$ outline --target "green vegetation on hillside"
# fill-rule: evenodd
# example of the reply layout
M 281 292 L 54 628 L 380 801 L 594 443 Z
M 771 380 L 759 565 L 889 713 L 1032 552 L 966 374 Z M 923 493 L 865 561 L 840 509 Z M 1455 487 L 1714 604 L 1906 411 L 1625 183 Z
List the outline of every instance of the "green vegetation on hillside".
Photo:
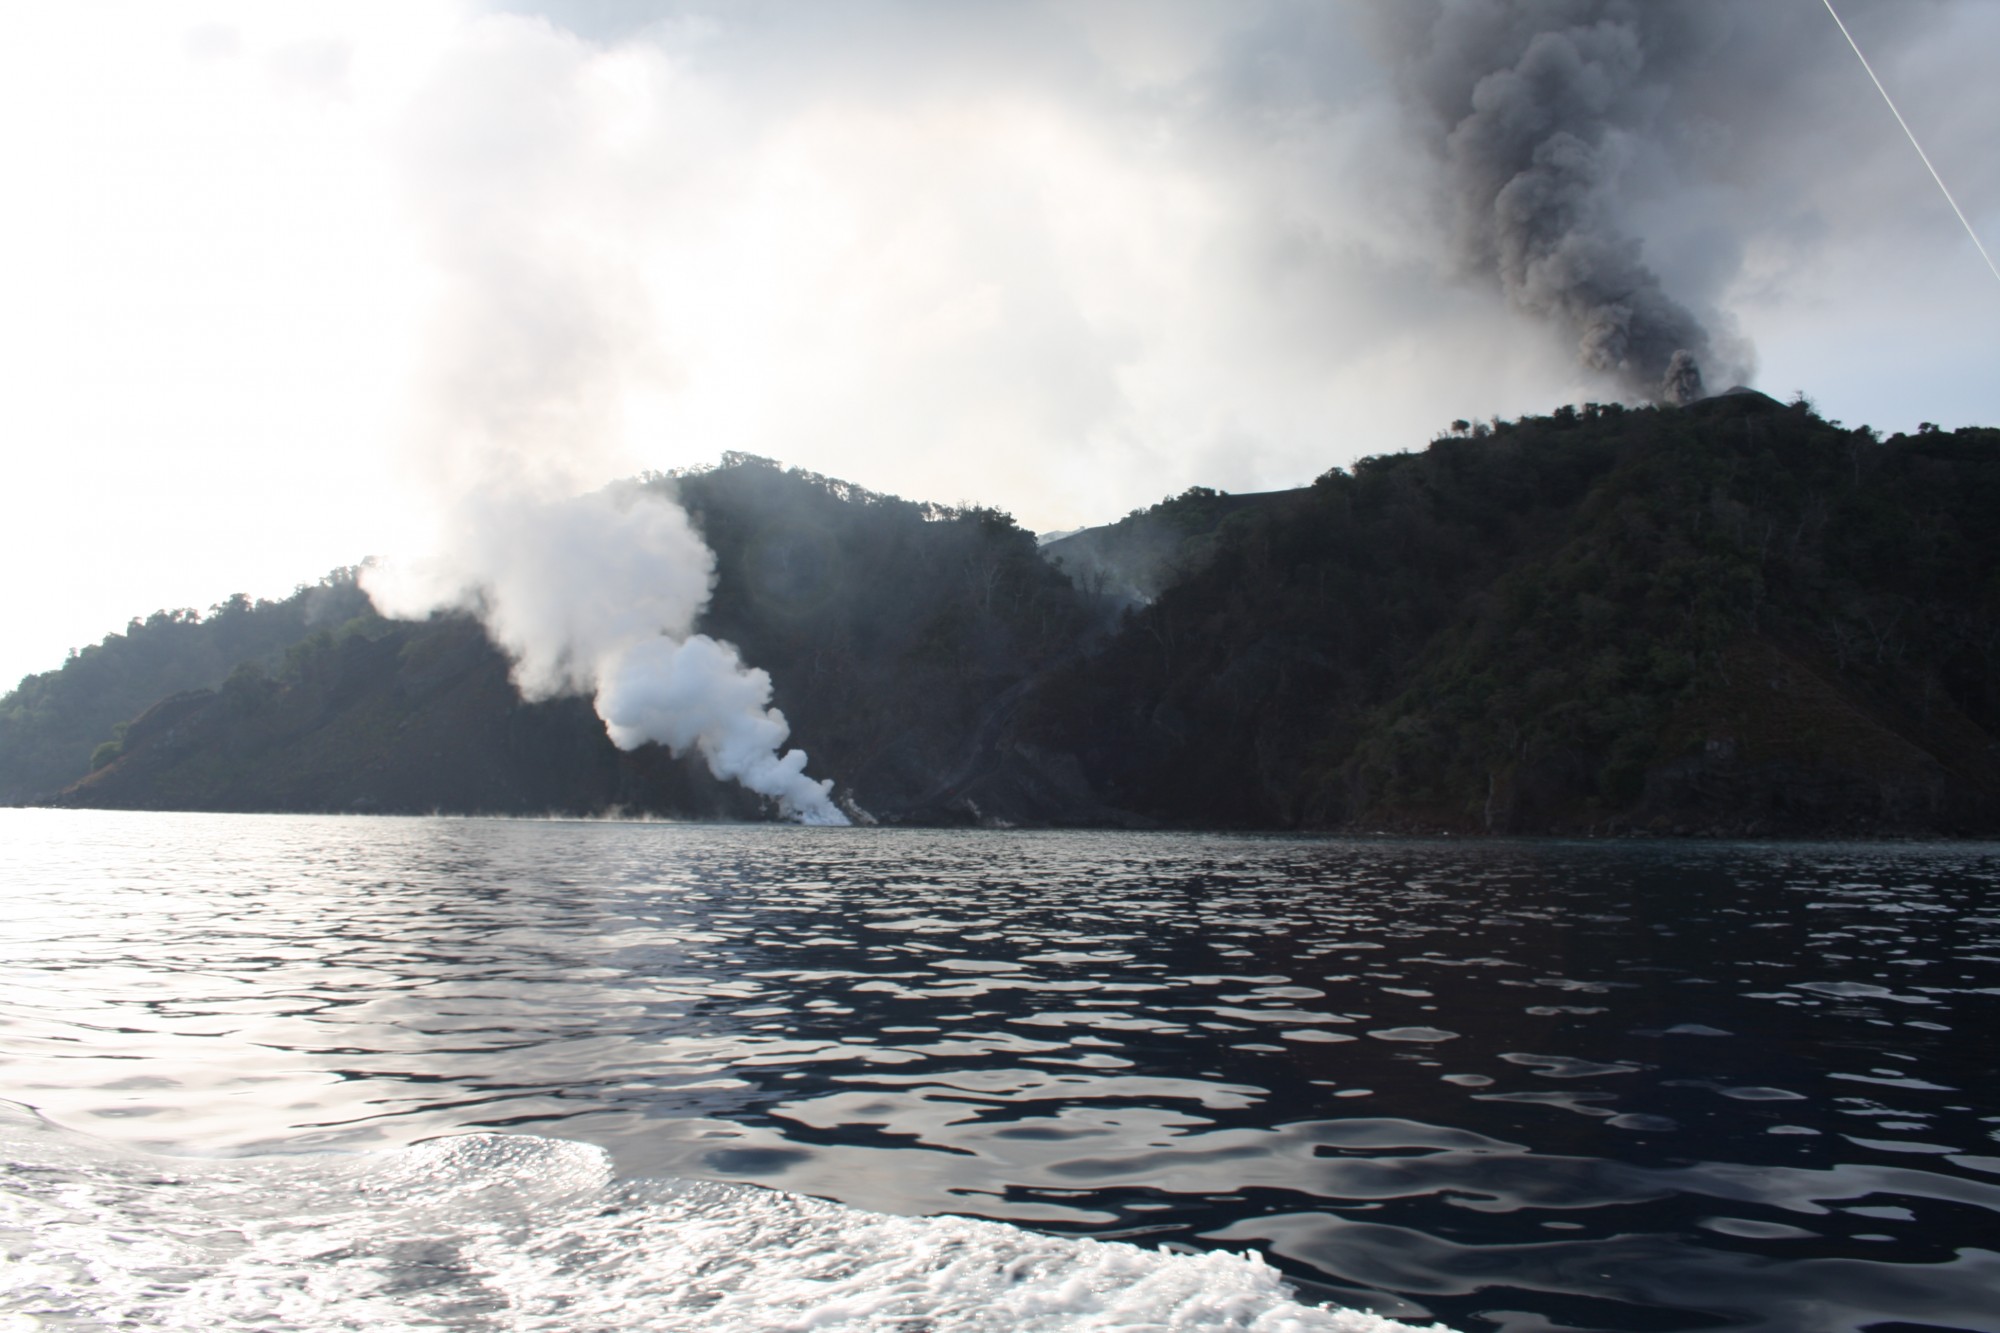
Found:
M 1440 439 L 1422 453 L 1371 459 L 1320 478 L 1309 502 L 1224 524 L 1214 559 L 1130 618 L 1108 649 L 1042 698 L 1038 735 L 1086 738 L 1085 767 L 1109 800 L 1174 821 L 1506 831 L 1630 827 L 1991 826 L 2000 807 L 2000 598 L 2000 537 L 1988 517 L 2000 495 L 2000 431 L 1974 430 L 1880 439 L 1746 393 L 1679 410 L 1585 407 Z
M 967 750 L 999 698 L 1077 652 L 1090 621 L 1069 580 L 1039 557 L 1033 536 L 999 510 L 918 504 L 752 456 L 733 454 L 718 468 L 667 479 L 717 557 L 717 584 L 701 630 L 739 645 L 746 659 L 772 674 L 776 702 L 794 726 L 794 741 L 813 755 L 813 772 L 827 772 L 874 804 L 897 810 L 920 803 L 967 760 Z
M 1203 486 L 1194 486 L 1104 527 L 1085 529 L 1051 541 L 1043 549 L 1044 557 L 1067 574 L 1092 605 L 1115 610 L 1150 601 L 1206 564 L 1218 552 L 1218 531 L 1226 520 L 1247 511 L 1289 504 L 1301 494 L 1289 491 L 1234 495 Z
M 717 585 L 701 627 L 768 672 L 798 744 L 848 801 L 884 820 L 1515 832 L 1960 833 L 2000 830 L 2000 431 L 1927 429 L 1886 440 L 1744 391 L 1681 409 L 1596 406 L 1454 430 L 1420 452 L 1365 459 L 1298 491 L 1234 497 L 1200 488 L 1041 549 L 1002 512 L 913 503 L 742 454 L 713 469 L 645 479 L 683 503 L 717 556 Z M 652 747 L 618 753 L 583 699 L 523 705 L 479 627 L 457 616 L 399 625 L 366 616 L 349 576 L 285 602 L 139 623 L 0 701 L 0 768 L 20 800 L 72 783 L 63 802 L 160 808 L 547 811 L 628 810 L 754 818 L 759 801 Z M 315 594 L 339 604 L 333 616 L 308 615 Z
M 345 567 L 279 601 L 253 600 L 239 593 L 212 607 L 206 616 L 193 609 L 160 610 L 72 654 L 60 668 L 27 677 L 0 701 L 0 805 L 44 799 L 118 756 L 124 724 L 169 694 L 218 686 L 244 663 L 276 670 L 288 649 L 321 628 L 333 629 L 358 616 L 373 617 L 373 608 L 356 584 L 356 569 Z
M 795 724 L 793 743 L 884 813 L 937 808 L 957 773 L 977 767 L 978 740 L 1006 710 L 995 704 L 1074 652 L 1086 622 L 1068 581 L 1039 558 L 1032 537 L 999 511 L 915 504 L 749 455 L 728 455 L 722 467 L 646 479 L 684 504 L 718 558 L 717 586 L 698 629 L 733 642 L 774 680 L 775 701 Z M 308 636 L 270 670 L 244 670 L 215 690 L 173 695 L 129 724 L 122 753 L 63 797 L 67 803 L 162 808 L 538 812 L 599 810 L 755 817 L 758 800 L 707 776 L 699 761 L 672 761 L 655 747 L 619 753 L 583 699 L 524 705 L 511 692 L 506 663 L 465 618 L 443 615 L 416 625 L 376 621 L 363 633 Z

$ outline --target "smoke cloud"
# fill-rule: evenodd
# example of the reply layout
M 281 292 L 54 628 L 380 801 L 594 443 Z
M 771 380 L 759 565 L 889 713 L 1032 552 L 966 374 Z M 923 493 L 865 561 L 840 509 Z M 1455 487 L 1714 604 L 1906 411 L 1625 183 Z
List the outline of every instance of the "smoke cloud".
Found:
M 683 510 L 656 489 L 602 480 L 631 471 L 630 402 L 663 373 L 630 239 L 635 202 L 613 190 L 583 188 L 620 177 L 578 170 L 613 147 L 603 100 L 619 91 L 589 77 L 590 52 L 533 24 L 499 24 L 439 72 L 404 124 L 406 194 L 428 237 L 440 284 L 413 405 L 409 458 L 419 487 L 434 497 L 438 519 L 431 553 L 385 561 L 364 573 L 364 586 L 385 616 L 416 619 L 444 609 L 474 613 L 513 663 L 513 680 L 525 700 L 587 694 L 620 749 L 658 741 L 678 754 L 699 753 L 713 773 L 772 799 L 785 817 L 812 824 L 848 823 L 831 799 L 831 782 L 808 779 L 804 751 L 780 751 L 790 732 L 765 672 L 745 664 L 734 647 L 693 631 L 714 585 L 714 559 Z
M 1703 331 L 1710 387 L 1748 376 L 1736 325 L 1757 335 L 1760 382 L 1887 430 L 2000 416 L 1991 278 L 1818 0 L 1658 0 L 1642 4 L 1466 0 L 446 0 L 106 0 L 13 7 L 0 62 L 10 206 L 0 217 L 0 331 L 11 469 L 0 493 L 0 566 L 23 569 L 0 640 L 0 683 L 46 667 L 139 609 L 207 604 L 228 588 L 269 596 L 361 552 L 443 548 L 407 531 L 455 507 L 403 495 L 578 497 L 618 477 L 749 451 L 908 496 L 998 504 L 1038 529 L 1091 525 L 1197 483 L 1245 492 L 1299 484 L 1335 464 L 1420 443 L 1443 422 L 1658 388 L 1660 347 L 1704 355 L 1699 338 L 1630 329 L 1592 354 L 1632 376 L 1579 363 L 1592 312 L 1627 302 L 1602 266 L 1637 268 Z M 1835 0 L 1978 231 L 2000 236 L 1998 6 L 1987 0 Z M 1556 201 L 1507 234 L 1518 302 L 1503 294 L 1500 202 Z M 1591 282 L 1553 280 L 1589 259 Z
M 1623 202 L 1627 174 L 1675 107 L 1677 85 L 1728 35 L 1726 18 L 1714 4 L 1641 5 L 1632 0 L 1550 0 L 1526 5 L 1484 0 L 1399 0 L 1377 5 L 1377 23 L 1447 174 L 1460 255 L 1467 265 L 1494 278 L 1513 306 L 1550 322 L 1574 340 L 1579 361 L 1637 396 L 1680 403 L 1701 395 L 1702 368 L 1714 364 L 1716 350 L 1704 322 L 1668 290 L 1627 225 Z
M 456 505 L 447 554 L 370 568 L 365 588 L 383 614 L 412 620 L 445 609 L 474 613 L 514 664 L 513 679 L 524 699 L 541 700 L 567 694 L 591 695 L 612 740 L 623 750 L 658 741 L 678 754 L 698 751 L 714 774 L 773 799 L 785 817 L 819 825 L 848 822 L 830 800 L 831 782 L 806 778 L 804 751 L 779 752 L 790 731 L 782 712 L 770 707 L 772 685 L 768 673 L 745 666 L 733 646 L 692 631 L 712 588 L 714 560 L 682 510 L 658 494 L 628 483 L 569 499 L 477 496 Z
M 392 615 L 459 607 L 480 614 L 526 697 L 590 694 L 617 745 L 663 742 L 810 821 L 840 817 L 787 738 L 767 676 L 695 630 L 714 562 L 680 511 L 659 495 L 602 486 L 605 478 L 740 447 L 845 471 L 857 453 L 893 460 L 902 484 L 1005 492 L 1009 477 L 1045 496 L 1132 475 L 1255 487 L 1260 451 L 1321 465 L 1324 423 L 1358 420 L 1404 371 L 1429 383 L 1449 360 L 1457 391 L 1495 405 L 1549 377 L 1554 353 L 1515 348 L 1500 318 L 1437 284 L 1440 253 L 1496 286 L 1512 309 L 1561 331 L 1582 371 L 1630 396 L 1681 402 L 1748 375 L 1751 356 L 1721 311 L 1758 218 L 1756 135 L 1787 69 L 1825 72 L 1837 34 L 1807 5 L 1782 13 L 1713 0 L 1375 0 L 1364 12 L 1397 92 L 1388 97 L 1352 40 L 1351 9 L 1279 3 L 1234 7 L 976 6 L 548 3 L 482 17 L 460 31 L 396 128 L 406 193 L 438 281 L 410 453 L 444 517 L 436 556 L 376 570 L 367 586 Z M 1430 185 L 1441 191 L 1443 226 L 1422 216 Z M 1880 6 L 1871 38 L 1895 24 Z

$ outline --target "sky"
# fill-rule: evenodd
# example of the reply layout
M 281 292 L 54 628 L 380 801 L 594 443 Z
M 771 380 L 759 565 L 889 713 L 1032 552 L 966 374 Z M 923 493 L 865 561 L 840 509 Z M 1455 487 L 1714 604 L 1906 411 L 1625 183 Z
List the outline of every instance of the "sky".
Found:
M 1037 531 L 1104 522 L 1197 483 L 1242 492 L 1298 485 L 1361 456 L 1420 448 L 1456 418 L 1510 417 L 1634 392 L 1580 355 L 1576 329 L 1500 261 L 1460 111 L 1505 109 L 1474 83 L 1519 53 L 1499 50 L 1506 22 L 1624 15 L 1630 0 L 520 0 L 149 0 L 8 8 L 0 51 L 0 365 L 0 550 L 13 602 L 0 637 L 0 682 L 43 669 L 150 611 L 285 594 L 335 567 L 435 544 L 450 497 L 496 463 L 556 491 L 751 452 L 915 499 L 999 505 Z M 1656 0 L 1644 49 L 1604 96 L 1581 214 L 1705 331 L 1709 370 L 1882 431 L 2000 423 L 2000 286 L 1818 0 Z M 2000 86 L 1985 65 L 2000 43 L 2000 4 L 1985 0 L 1840 0 L 1839 7 L 1988 250 L 2000 250 Z

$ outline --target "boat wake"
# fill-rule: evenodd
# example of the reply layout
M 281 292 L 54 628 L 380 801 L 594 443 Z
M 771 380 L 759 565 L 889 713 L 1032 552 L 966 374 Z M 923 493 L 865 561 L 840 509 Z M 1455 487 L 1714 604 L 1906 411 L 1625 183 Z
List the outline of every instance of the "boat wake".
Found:
M 1240 1330 L 1246 1333 L 1394 1333 L 1411 1327 L 1375 1315 L 1297 1304 L 1277 1273 L 1254 1255 L 1161 1253 L 1129 1244 L 1044 1236 L 1003 1224 L 950 1217 L 898 1218 L 752 1186 L 705 1182 L 616 1180 L 605 1152 L 587 1144 L 532 1136 L 467 1134 L 382 1153 L 221 1159 L 154 1158 L 66 1132 L 22 1111 L 1 1108 L 0 1333 L 82 1329 L 504 1330 L 510 1333 L 635 1329 L 772 1330 Z

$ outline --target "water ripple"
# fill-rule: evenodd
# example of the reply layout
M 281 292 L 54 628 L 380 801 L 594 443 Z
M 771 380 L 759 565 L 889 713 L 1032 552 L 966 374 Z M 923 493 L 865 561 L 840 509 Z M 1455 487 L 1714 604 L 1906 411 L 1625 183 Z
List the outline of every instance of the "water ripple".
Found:
M 1193 1246 L 1255 1246 L 1320 1296 L 1463 1329 L 1862 1328 L 1870 1322 L 1990 1330 L 2000 1212 L 2000 1086 L 1986 1040 L 2000 1025 L 2000 848 L 1480 844 L 1141 835 L 813 830 L 509 821 L 272 818 L 0 812 L 0 1073 L 9 1094 L 61 1125 L 135 1148 L 204 1155 L 388 1148 L 476 1130 L 533 1133 L 601 1145 L 625 1177 L 757 1183 L 905 1216 L 954 1212 L 1070 1233 Z

